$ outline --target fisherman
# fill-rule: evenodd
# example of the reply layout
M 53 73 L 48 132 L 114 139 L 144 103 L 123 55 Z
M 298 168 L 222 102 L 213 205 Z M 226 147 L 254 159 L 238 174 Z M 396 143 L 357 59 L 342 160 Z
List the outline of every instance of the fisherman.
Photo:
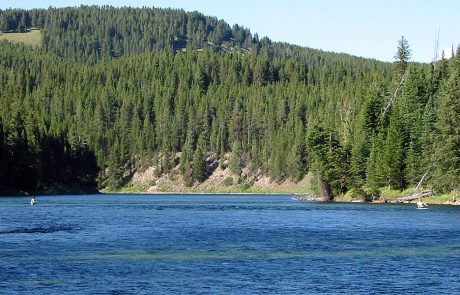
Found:
M 32 198 L 30 202 L 30 205 L 34 205 L 36 203 L 35 196 L 32 196 Z
M 423 198 L 422 199 L 421 197 L 417 203 L 417 208 L 420 209 L 427 209 L 428 207 L 426 203 L 424 201 L 423 203 Z

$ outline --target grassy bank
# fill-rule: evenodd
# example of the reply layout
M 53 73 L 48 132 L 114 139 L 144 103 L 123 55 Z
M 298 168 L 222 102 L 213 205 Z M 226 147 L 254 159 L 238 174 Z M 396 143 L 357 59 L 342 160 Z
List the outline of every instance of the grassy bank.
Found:
M 428 197 L 424 197 L 423 200 L 425 203 L 434 204 L 446 204 L 450 202 L 453 203 L 457 200 L 460 200 L 459 193 L 454 191 L 447 194 L 435 195 Z M 407 196 L 416 192 L 414 188 L 407 189 L 402 191 L 396 190 L 391 190 L 387 188 L 383 188 L 381 191 L 381 198 L 385 198 L 388 201 L 395 201 L 400 198 Z
M 379 197 L 370 202 L 395 202 L 399 199 L 410 195 L 416 193 L 415 188 L 410 188 L 402 191 L 390 189 L 386 187 L 379 189 Z M 434 195 L 429 197 L 424 197 L 423 200 L 425 203 L 432 204 L 446 204 L 455 203 L 455 201 L 460 200 L 460 193 L 455 191 L 447 194 L 438 195 Z M 365 201 L 364 195 L 358 195 L 350 191 L 345 194 L 336 197 L 334 201 L 343 202 L 361 202 Z M 414 203 L 418 200 L 414 200 L 413 203 Z
M 185 193 L 200 194 L 198 193 L 211 194 L 213 193 L 218 194 L 306 194 L 310 192 L 303 189 L 299 188 L 293 190 L 283 189 L 284 188 L 277 189 L 272 189 L 257 187 L 253 187 L 244 185 L 228 187 L 203 188 L 197 187 L 193 187 L 186 189 L 176 190 L 172 187 L 164 187 L 152 192 L 148 192 L 149 186 L 136 183 L 135 184 L 131 183 L 129 185 L 119 189 L 106 189 L 102 190 L 102 193 L 118 193 L 123 194 L 136 193 L 134 194 L 143 193 L 156 193 L 154 194 L 163 193 Z

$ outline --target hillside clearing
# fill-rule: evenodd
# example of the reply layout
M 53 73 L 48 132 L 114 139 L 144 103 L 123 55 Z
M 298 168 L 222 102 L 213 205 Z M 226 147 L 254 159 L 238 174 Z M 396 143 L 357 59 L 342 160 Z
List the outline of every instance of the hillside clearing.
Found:
M 14 43 L 22 43 L 27 45 L 36 46 L 41 46 L 42 44 L 42 35 L 41 30 L 31 30 L 31 31 L 23 33 L 1 33 L 0 36 L 0 40 L 5 40 Z

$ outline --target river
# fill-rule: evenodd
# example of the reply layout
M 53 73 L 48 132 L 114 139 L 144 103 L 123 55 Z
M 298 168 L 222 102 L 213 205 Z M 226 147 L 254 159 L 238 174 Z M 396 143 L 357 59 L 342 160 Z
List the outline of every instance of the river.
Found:
M 414 205 L 299 202 L 288 196 L 254 195 L 85 195 L 38 197 L 36 206 L 28 206 L 29 198 L 15 197 L 0 197 L 0 294 L 351 294 L 454 294 L 460 291 L 460 207 L 430 206 L 429 210 L 417 210 Z

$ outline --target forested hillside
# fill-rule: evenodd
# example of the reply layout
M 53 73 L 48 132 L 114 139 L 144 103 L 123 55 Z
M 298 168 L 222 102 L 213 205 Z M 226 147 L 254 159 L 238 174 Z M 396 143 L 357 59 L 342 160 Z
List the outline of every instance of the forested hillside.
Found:
M 320 181 L 320 186 L 334 196 L 352 189 L 374 191 L 385 186 L 400 189 L 415 185 L 426 172 L 425 184 L 441 192 L 459 189 L 460 172 L 460 59 L 458 54 L 450 60 L 443 59 L 434 65 L 408 64 L 409 55 L 400 55 L 393 64 L 272 42 L 267 38 L 259 39 L 247 29 L 193 12 L 144 8 L 81 7 L 60 9 L 0 11 L 0 30 L 21 32 L 33 27 L 43 29 L 42 47 L 31 47 L 3 42 L 0 46 L 0 189 L 32 191 L 56 184 L 73 184 L 116 188 L 125 184 L 136 170 L 155 165 L 158 174 L 165 174 L 179 164 L 184 183 L 188 185 L 201 182 L 210 175 L 210 160 L 223 162 L 223 155 L 230 152 L 229 169 L 237 175 L 245 167 L 254 173 L 269 175 L 275 182 L 288 178 L 298 182 L 310 170 Z M 409 52 L 408 44 L 403 42 L 402 52 Z
M 262 53 L 272 56 L 276 54 L 295 56 L 304 55 L 309 49 L 303 49 L 287 44 L 279 44 L 272 46 L 271 42 L 266 36 L 260 40 L 256 33 L 254 37 L 249 30 L 237 25 L 230 27 L 225 21 L 196 12 L 185 12 L 181 10 L 166 9 L 122 8 L 87 6 L 77 8 L 20 10 L 16 8 L 0 12 L 0 30 L 6 32 L 25 32 L 33 27 L 43 29 L 43 46 L 47 52 L 69 59 L 94 63 L 102 58 L 113 58 L 125 55 L 134 55 L 151 51 L 158 52 L 166 50 L 172 52 L 210 48 L 216 51 L 227 52 L 253 53 L 258 54 Z

